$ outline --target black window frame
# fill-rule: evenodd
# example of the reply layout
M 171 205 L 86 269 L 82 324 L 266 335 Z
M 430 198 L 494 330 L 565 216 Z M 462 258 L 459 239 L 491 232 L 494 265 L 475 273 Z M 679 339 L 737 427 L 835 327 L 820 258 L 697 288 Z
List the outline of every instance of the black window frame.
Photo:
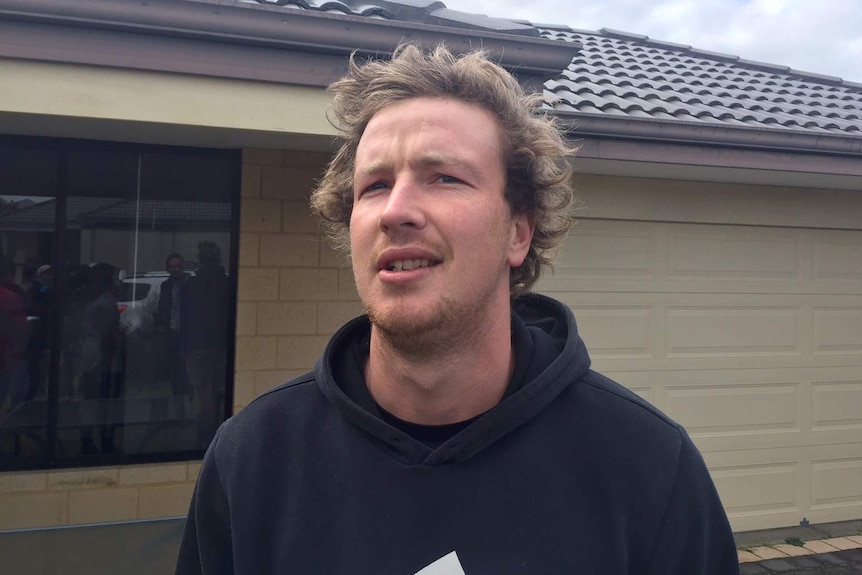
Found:
M 242 171 L 242 150 L 236 148 L 196 147 L 69 138 L 0 134 L 0 146 L 9 147 L 24 145 L 54 152 L 58 159 L 55 196 L 56 202 L 54 229 L 52 266 L 58 270 L 65 259 L 66 208 L 68 197 L 73 196 L 68 187 L 68 169 L 70 156 L 75 150 L 108 151 L 121 151 L 133 153 L 165 153 L 181 156 L 206 154 L 218 157 L 230 166 L 231 179 L 229 243 L 227 331 L 225 366 L 224 415 L 225 420 L 233 415 L 235 376 L 236 324 L 239 260 L 240 216 Z M 39 460 L 32 458 L 19 461 L 0 460 L 0 472 L 30 471 L 191 461 L 201 459 L 205 448 L 128 454 L 118 453 L 57 457 L 60 371 L 61 334 L 59 329 L 52 329 L 49 365 L 45 456 Z M 56 274 L 53 301 L 56 310 L 66 286 L 64 274 Z M 61 321 L 55 316 L 54 324 Z

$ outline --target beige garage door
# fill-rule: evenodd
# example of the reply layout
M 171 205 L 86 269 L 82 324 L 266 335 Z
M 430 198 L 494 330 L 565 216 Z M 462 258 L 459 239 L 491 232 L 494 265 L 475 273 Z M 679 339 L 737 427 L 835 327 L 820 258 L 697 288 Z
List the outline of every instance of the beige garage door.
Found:
M 686 427 L 705 456 L 735 531 L 795 525 L 805 518 L 814 523 L 862 517 L 862 231 L 643 222 L 583 219 L 577 223 L 551 277 L 542 280 L 538 290 L 559 298 L 573 308 L 596 368 L 636 391 Z

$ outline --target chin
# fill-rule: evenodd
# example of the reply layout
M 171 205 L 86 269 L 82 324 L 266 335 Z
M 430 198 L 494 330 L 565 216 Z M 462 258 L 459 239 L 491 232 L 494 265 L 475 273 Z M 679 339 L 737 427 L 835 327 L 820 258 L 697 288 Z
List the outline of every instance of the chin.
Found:
M 372 324 L 383 333 L 389 336 L 404 337 L 419 337 L 424 334 L 436 331 L 449 320 L 445 311 L 439 310 L 433 311 L 427 308 L 416 311 L 406 309 L 402 306 L 393 306 L 381 309 L 372 307 L 368 307 L 368 314 Z

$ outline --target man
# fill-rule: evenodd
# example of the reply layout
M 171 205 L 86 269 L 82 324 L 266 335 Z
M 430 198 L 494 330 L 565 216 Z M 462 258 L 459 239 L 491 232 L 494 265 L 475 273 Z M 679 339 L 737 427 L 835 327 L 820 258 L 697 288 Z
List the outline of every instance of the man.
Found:
M 514 79 L 479 52 L 457 58 L 441 47 L 427 55 L 412 47 L 401 47 L 389 62 L 352 63 L 349 75 L 331 87 L 344 142 L 313 196 L 312 205 L 350 249 L 356 284 L 368 315 L 349 322 L 334 335 L 315 370 L 263 395 L 222 426 L 205 457 L 180 552 L 177 573 L 236 574 L 295 573 L 348 574 L 590 574 L 737 574 L 737 557 L 726 517 L 702 459 L 682 428 L 624 388 L 594 372 L 570 311 L 562 303 L 528 292 L 570 226 L 569 148 L 552 123 L 537 112 L 538 96 L 525 96 Z
M 88 266 L 80 304 L 80 322 L 77 327 L 78 345 L 76 357 L 79 371 L 78 392 L 81 398 L 87 400 L 104 400 L 123 396 L 123 340 L 116 294 L 117 282 L 117 268 L 106 262 L 94 262 Z M 115 425 L 105 422 L 108 418 L 105 401 L 89 402 L 98 406 L 98 412 L 92 415 L 94 426 L 80 428 L 82 450 L 84 454 L 101 453 L 105 454 L 114 452 L 114 439 Z M 98 433 L 99 440 L 98 447 L 95 438 Z
M 183 285 L 185 281 L 184 258 L 178 253 L 171 253 L 166 258 L 165 264 L 169 277 L 160 284 L 159 299 L 154 317 L 156 328 L 164 338 L 163 343 L 165 353 L 166 369 L 170 382 L 172 391 L 175 396 L 186 394 L 185 369 L 180 348 L 180 337 L 182 310 L 182 299 Z
M 223 404 L 226 369 L 227 318 L 225 311 L 228 303 L 229 283 L 222 263 L 220 247 L 209 239 L 198 243 L 198 268 L 193 276 L 184 283 L 182 297 L 181 344 L 196 422 L 192 447 L 204 449 L 208 446 L 223 416 Z
M 23 400 L 31 400 L 36 396 L 45 397 L 47 393 L 49 359 L 52 336 L 51 330 L 54 316 L 53 269 L 51 265 L 43 264 L 37 268 L 34 279 L 25 293 L 24 302 L 31 334 L 27 347 L 27 363 L 29 380 Z

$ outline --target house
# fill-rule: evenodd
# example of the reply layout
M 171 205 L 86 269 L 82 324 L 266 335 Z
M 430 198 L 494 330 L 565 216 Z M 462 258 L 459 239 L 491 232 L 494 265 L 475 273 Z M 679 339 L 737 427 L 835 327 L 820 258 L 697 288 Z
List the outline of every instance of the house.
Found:
M 349 268 L 327 242 L 307 206 L 307 196 L 337 143 L 326 119 L 326 85 L 344 73 L 350 52 L 380 57 L 404 40 L 431 47 L 442 41 L 457 51 L 483 46 L 532 90 L 544 90 L 546 104 L 581 147 L 573 166 L 580 205 L 577 222 L 553 272 L 537 286 L 573 307 L 596 368 L 628 386 L 685 425 L 707 461 L 736 531 L 862 518 L 862 84 L 610 30 L 588 31 L 466 14 L 423 0 L 330 1 L 254 0 L 0 0 L 0 250 L 17 264 L 16 281 L 32 284 L 35 266 L 111 262 L 117 276 L 161 270 L 166 254 L 180 251 L 190 260 L 201 238 L 217 242 L 237 296 L 224 307 L 231 332 L 223 391 L 227 415 L 242 408 L 258 394 L 312 367 L 333 329 L 361 311 Z M 126 377 L 112 396 L 90 395 L 92 412 L 82 413 L 80 379 L 63 375 L 75 356 L 58 311 L 43 355 L 41 387 L 34 386 L 28 415 L 12 420 L 0 410 L 0 531 L 169 518 L 185 515 L 202 451 L 184 441 L 184 401 L 162 401 L 151 372 Z M 55 283 L 56 303 L 72 307 L 72 275 Z M 152 340 L 124 347 L 124 361 L 150 356 Z M 169 220 L 170 213 L 213 213 L 218 217 Z M 24 227 L 25 216 L 41 210 L 43 219 Z

